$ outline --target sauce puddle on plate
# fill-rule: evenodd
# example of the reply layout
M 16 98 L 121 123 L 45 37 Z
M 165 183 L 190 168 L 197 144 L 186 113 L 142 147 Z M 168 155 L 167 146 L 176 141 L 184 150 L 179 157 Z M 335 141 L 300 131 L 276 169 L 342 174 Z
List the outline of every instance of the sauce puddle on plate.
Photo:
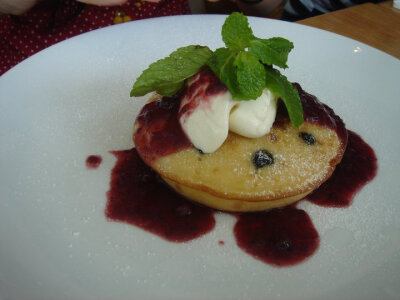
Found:
M 111 188 L 108 192 L 108 201 L 106 209 L 106 217 L 112 220 L 125 222 L 139 227 L 172 242 L 185 242 L 201 236 L 211 231 L 215 225 L 215 221 L 213 211 L 208 208 L 199 206 L 190 202 L 170 189 L 159 178 L 156 173 L 143 162 L 134 148 L 133 150 L 117 151 L 112 152 L 117 158 L 117 162 L 112 172 L 111 181 Z
M 118 158 L 116 164 L 112 170 L 110 188 L 105 213 L 109 220 L 125 222 L 138 227 L 172 242 L 185 242 L 195 239 L 212 231 L 215 226 L 214 210 L 192 203 L 170 189 L 158 176 L 152 169 L 145 165 L 135 149 L 111 152 Z M 268 264 L 276 266 L 289 266 L 297 264 L 308 258 L 317 250 L 320 241 L 318 233 L 314 227 L 311 219 L 305 211 L 292 205 L 287 207 L 275 209 L 263 212 L 231 214 L 238 218 L 233 230 L 239 248 L 255 258 Z M 348 130 L 348 145 L 343 160 L 336 169 L 331 178 L 305 199 L 322 206 L 345 207 L 350 205 L 355 194 L 377 174 L 377 161 L 374 151 L 354 132 Z
M 89 169 L 94 169 L 98 168 L 102 161 L 102 157 L 98 155 L 91 155 L 86 158 L 86 167 Z
M 112 151 L 118 160 L 112 171 L 107 205 L 105 211 L 106 217 L 110 220 L 129 223 L 172 242 L 187 242 L 209 233 L 215 226 L 214 210 L 209 208 L 192 203 L 170 189 L 158 176 L 154 171 L 143 162 L 136 149 Z M 288 266 L 298 264 L 312 255 L 318 248 L 320 238 L 308 214 L 294 205 L 262 212 L 232 214 L 237 220 L 233 230 L 239 248 L 256 258 L 268 264 L 276 266 Z M 301 97 L 305 120 L 335 130 L 340 139 L 348 141 L 344 156 L 331 177 L 315 191 L 305 199 L 317 205 L 332 207 L 346 207 L 350 205 L 354 196 L 361 188 L 375 177 L 377 172 L 377 159 L 373 150 L 358 134 L 346 129 L 342 120 L 334 114 L 333 110 L 321 102 L 314 96 L 305 92 L 299 85 L 295 83 Z M 142 125 L 135 133 L 136 137 L 135 141 L 140 153 L 148 154 L 147 161 L 153 161 L 159 157 L 191 146 L 190 142 L 183 133 L 176 117 L 179 105 L 177 97 L 164 97 L 147 104 L 137 118 L 137 122 Z M 102 159 L 97 156 L 89 156 L 87 160 L 87 168 L 96 168 Z M 148 127 L 152 135 L 147 134 L 147 130 L 139 130 Z M 220 240 L 218 245 L 224 245 Z

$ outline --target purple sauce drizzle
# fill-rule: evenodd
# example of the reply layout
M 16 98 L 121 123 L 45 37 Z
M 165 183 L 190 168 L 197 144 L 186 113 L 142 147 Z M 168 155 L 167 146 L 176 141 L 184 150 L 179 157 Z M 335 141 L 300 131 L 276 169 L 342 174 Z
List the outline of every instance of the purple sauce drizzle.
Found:
M 165 97 L 146 104 L 142 109 L 137 119 L 137 123 L 138 127 L 133 136 L 134 141 L 139 153 L 143 155 L 142 159 L 149 163 L 155 161 L 158 157 L 168 155 L 191 146 L 190 142 L 182 130 L 177 117 L 179 106 L 179 96 L 174 97 Z
M 309 257 L 315 252 L 319 244 L 319 237 L 318 233 L 314 227 L 311 220 L 305 211 L 290 206 L 284 208 L 271 210 L 259 213 L 248 213 L 240 214 L 234 228 L 234 232 L 238 246 L 246 252 L 266 263 L 277 266 L 287 266 L 297 264 Z
M 86 158 L 86 167 L 89 169 L 96 169 L 100 165 L 102 161 L 102 157 L 98 155 L 91 155 Z
M 306 198 L 311 202 L 318 205 L 330 207 L 346 207 L 350 205 L 355 195 L 361 188 L 375 177 L 377 173 L 377 158 L 372 148 L 357 134 L 349 130 L 348 133 L 348 144 L 342 160 L 335 170 L 331 177 L 316 190 Z
M 161 181 L 152 169 L 143 163 L 136 150 L 135 149 L 111 152 L 117 157 L 117 162 L 112 172 L 111 183 L 111 188 L 108 193 L 108 201 L 106 209 L 106 217 L 111 220 L 125 222 L 141 228 L 172 242 L 185 242 L 199 237 L 211 231 L 215 227 L 214 210 L 209 208 L 192 203 L 173 191 Z M 238 220 L 235 226 L 234 233 L 239 246 L 246 252 L 267 263 L 277 266 L 286 266 L 296 264 L 306 259 L 317 249 L 319 241 L 318 235 L 310 219 L 306 213 L 293 205 L 283 209 L 276 209 L 264 212 L 236 214 Z M 224 241 L 219 241 L 219 245 L 224 245 Z
M 219 94 L 227 92 L 228 90 L 221 82 L 217 76 L 208 68 L 204 68 L 196 74 L 191 80 L 184 92 L 183 97 L 180 103 L 180 107 L 178 117 L 179 118 L 190 115 L 201 103 L 207 107 L 211 105 L 210 100 L 209 102 L 211 96 L 215 96 Z
M 347 140 L 347 131 L 343 122 L 339 116 L 337 116 L 331 108 L 317 99 L 317 97 L 304 91 L 298 83 L 294 83 L 294 85 L 298 91 L 302 103 L 304 120 L 322 126 L 335 130 L 337 134 L 344 144 Z
M 211 209 L 193 204 L 181 196 L 177 194 L 161 181 L 153 170 L 143 163 L 136 150 L 137 149 L 118 151 L 111 152 L 117 157 L 117 162 L 112 171 L 111 184 L 111 188 L 108 193 L 108 201 L 106 209 L 106 217 L 112 220 L 125 222 L 139 227 L 172 242 L 185 242 L 201 236 L 211 231 L 215 225 L 215 221 L 213 213 Z

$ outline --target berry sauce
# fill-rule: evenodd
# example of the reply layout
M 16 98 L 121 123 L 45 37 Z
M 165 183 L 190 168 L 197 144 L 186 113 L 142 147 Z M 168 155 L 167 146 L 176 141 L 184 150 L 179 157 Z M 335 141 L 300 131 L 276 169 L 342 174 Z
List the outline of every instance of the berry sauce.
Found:
M 362 187 L 376 176 L 377 172 L 377 158 L 372 148 L 357 134 L 349 130 L 348 131 L 348 142 L 347 147 L 341 162 L 336 168 L 331 177 L 316 190 L 306 198 L 311 202 L 318 205 L 330 207 L 346 207 L 350 205 L 355 195 Z
M 238 215 L 238 220 L 234 227 L 234 233 L 239 247 L 254 257 L 269 264 L 277 266 L 287 266 L 297 264 L 314 253 L 318 247 L 319 243 L 319 237 L 318 233 L 314 227 L 310 218 L 304 210 L 298 209 L 293 206 L 289 206 L 284 208 L 271 210 L 259 213 L 246 213 Z
M 98 155 L 91 155 L 86 158 L 86 167 L 89 169 L 96 169 L 100 165 L 102 161 L 102 157 Z
M 348 134 L 344 123 L 340 117 L 336 115 L 330 107 L 323 103 L 319 101 L 317 97 L 304 91 L 298 83 L 294 83 L 295 88 L 298 90 L 300 98 L 302 103 L 304 120 L 322 126 L 335 130 L 337 134 L 344 144 L 346 143 Z
M 209 233 L 215 227 L 214 210 L 192 203 L 170 189 L 148 165 L 160 156 L 167 155 L 191 146 L 190 142 L 184 134 L 176 117 L 179 109 L 179 96 L 162 98 L 145 105 L 137 119 L 134 141 L 137 149 L 112 151 L 118 160 L 112 171 L 106 211 L 106 215 L 109 220 L 125 222 L 136 226 L 172 242 L 186 242 Z M 319 243 L 319 236 L 308 214 L 294 205 L 262 212 L 233 214 L 238 219 L 233 229 L 238 247 L 253 257 L 273 266 L 288 266 L 297 264 L 307 259 L 317 250 Z M 342 162 L 337 166 L 331 178 L 306 199 L 319 205 L 341 207 L 349 206 L 355 194 L 377 174 L 377 161 L 374 151 L 358 135 L 351 131 L 347 131 L 342 121 L 330 108 L 302 90 L 299 84 L 295 84 L 302 101 L 305 120 L 326 126 L 336 131 L 344 144 L 348 143 Z M 276 127 L 286 118 L 284 110 L 277 114 Z M 223 245 L 224 241 L 219 241 L 219 245 Z
M 117 157 L 117 162 L 112 171 L 111 182 L 111 188 L 108 193 L 108 200 L 106 210 L 106 215 L 109 220 L 125 222 L 134 225 L 172 242 L 184 242 L 197 238 L 210 232 L 215 227 L 214 210 L 210 208 L 198 205 L 187 200 L 172 190 L 157 176 L 155 172 L 142 161 L 136 149 L 111 152 Z M 237 222 L 234 228 L 234 233 L 239 247 L 251 255 L 269 264 L 277 266 L 287 266 L 296 264 L 308 258 L 318 248 L 319 240 L 318 234 L 306 212 L 292 205 L 286 208 L 270 210 L 265 212 L 233 214 L 237 217 Z M 219 241 L 219 245 L 223 245 L 224 241 Z
M 211 108 L 211 101 L 210 103 L 211 96 L 215 96 L 219 94 L 222 94 L 228 91 L 225 85 L 223 85 L 219 79 L 209 68 L 205 67 L 194 76 L 189 82 L 187 87 L 184 91 L 180 104 L 180 110 L 179 108 L 178 118 L 184 117 L 182 118 L 184 119 L 192 113 L 200 104 L 206 107 Z
M 106 209 L 106 215 L 110 220 L 121 221 L 134 225 L 159 236 L 171 242 L 185 242 L 201 236 L 211 231 L 215 225 L 215 221 L 213 213 L 211 209 L 193 204 L 174 192 L 165 184 L 159 178 L 153 170 L 143 163 L 136 149 L 111 152 L 117 157 L 117 162 L 112 171 L 111 182 L 111 188 L 108 192 L 108 201 Z
M 190 147 L 191 143 L 184 133 L 176 116 L 179 108 L 179 96 L 175 96 L 173 97 L 164 97 L 148 103 L 144 106 L 139 114 L 135 125 L 137 128 L 133 135 L 133 139 L 138 150 L 142 155 L 143 160 L 149 163 L 153 162 L 159 157 L 171 154 L 183 149 Z

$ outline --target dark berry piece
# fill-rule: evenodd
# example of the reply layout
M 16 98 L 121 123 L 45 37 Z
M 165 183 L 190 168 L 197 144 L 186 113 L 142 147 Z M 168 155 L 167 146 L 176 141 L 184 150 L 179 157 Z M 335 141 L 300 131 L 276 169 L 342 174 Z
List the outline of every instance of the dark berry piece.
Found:
M 276 243 L 277 250 L 278 249 L 282 251 L 288 251 L 290 249 L 292 244 L 290 240 L 288 239 L 284 239 L 279 241 Z
M 185 203 L 181 205 L 177 207 L 176 207 L 175 211 L 178 216 L 182 216 L 182 217 L 191 215 L 192 213 L 192 209 L 190 205 Z
M 141 181 L 146 184 L 146 183 L 150 183 L 150 182 L 154 181 L 154 177 L 150 175 L 146 174 L 145 174 L 141 176 Z
M 258 150 L 253 156 L 253 163 L 256 168 L 260 168 L 265 166 L 272 165 L 274 162 L 273 156 L 268 151 L 261 149 L 263 150 Z
M 314 145 L 316 141 L 315 137 L 312 135 L 308 133 L 304 132 L 300 132 L 299 135 L 307 145 Z
M 177 106 L 179 102 L 176 99 L 172 97 L 164 97 L 155 101 L 156 106 L 164 110 L 169 111 L 173 109 Z

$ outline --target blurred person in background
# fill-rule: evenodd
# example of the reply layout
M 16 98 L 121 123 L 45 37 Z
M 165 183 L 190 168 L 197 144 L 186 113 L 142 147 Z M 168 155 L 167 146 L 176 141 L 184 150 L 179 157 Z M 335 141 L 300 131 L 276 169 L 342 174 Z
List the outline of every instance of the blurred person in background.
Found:
M 370 1 L 366 0 L 204 0 L 206 11 L 220 13 L 235 11 L 241 11 L 246 15 L 272 18 L 285 20 L 288 21 L 295 21 L 306 18 L 315 16 L 337 10 L 368 2 L 380 2 L 380 0 L 374 0 Z
M 0 0 L 0 76 L 12 67 L 28 57 L 49 46 L 76 35 L 96 29 L 129 21 L 161 16 L 191 14 L 188 0 L 59 0 Z

